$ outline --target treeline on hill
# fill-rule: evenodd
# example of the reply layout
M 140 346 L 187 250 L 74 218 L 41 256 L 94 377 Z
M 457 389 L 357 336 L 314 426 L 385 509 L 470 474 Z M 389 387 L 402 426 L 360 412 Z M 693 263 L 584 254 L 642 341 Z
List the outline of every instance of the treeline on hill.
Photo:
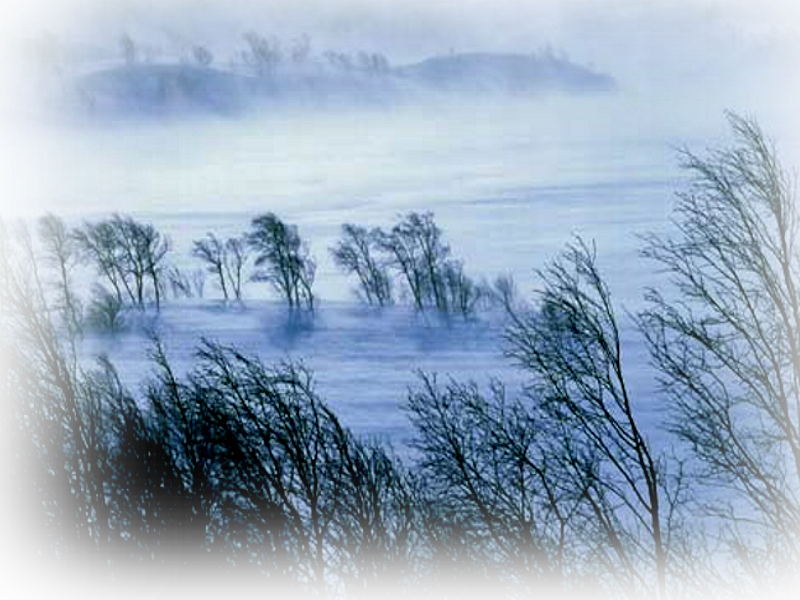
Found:
M 229 110 L 245 107 L 249 94 L 258 90 L 269 93 L 282 89 L 291 93 L 308 86 L 309 91 L 320 92 L 320 87 L 330 86 L 337 81 L 352 83 L 359 80 L 368 85 L 386 81 L 394 69 L 384 53 L 365 50 L 351 52 L 315 49 L 310 36 L 304 34 L 288 40 L 251 30 L 244 32 L 231 52 L 223 54 L 206 44 L 172 38 L 166 45 L 149 43 L 124 32 L 117 40 L 118 55 L 102 51 L 103 58 L 98 70 L 70 80 L 65 77 L 69 73 L 86 73 L 86 65 L 69 42 L 47 32 L 31 42 L 30 50 L 40 68 L 57 78 L 65 90 L 71 90 L 75 101 L 91 115 L 110 103 L 150 109 L 180 101 L 218 110 Z
M 145 574 L 158 565 L 177 578 L 194 566 L 190 582 L 263 585 L 263 590 L 327 597 L 506 595 L 590 593 L 629 598 L 770 597 L 797 584 L 800 536 L 800 301 L 797 208 L 788 176 L 780 168 L 773 149 L 754 123 L 731 115 L 737 146 L 704 157 L 682 154 L 693 183 L 679 198 L 672 237 L 646 237 L 642 254 L 670 276 L 670 289 L 646 291 L 647 307 L 634 318 L 657 372 L 661 390 L 652 397 L 632 397 L 618 316 L 591 246 L 577 240 L 540 273 L 542 288 L 531 308 L 508 301 L 507 355 L 528 375 L 528 385 L 513 393 L 498 382 L 488 388 L 422 373 L 405 404 L 414 430 L 414 457 L 403 462 L 386 445 L 353 436 L 315 391 L 311 373 L 295 362 L 266 367 L 257 358 L 209 341 L 200 343 L 191 371 L 178 375 L 157 339 L 152 346 L 153 374 L 136 394 L 123 387 L 112 364 L 102 360 L 92 372 L 80 369 L 65 342 L 70 331 L 55 315 L 70 315 L 69 301 L 51 305 L 29 240 L 4 238 L 0 263 L 5 354 L 4 397 L 14 399 L 12 488 L 22 511 L 36 521 L 41 551 L 63 559 L 91 557 L 95 575 Z M 427 268 L 454 268 L 438 236 L 424 237 L 433 260 L 406 271 L 405 227 L 433 221 L 419 215 L 382 234 L 349 226 L 334 254 L 359 277 L 364 296 L 380 304 L 392 297 L 379 256 L 392 258 L 402 277 L 433 277 Z M 247 238 L 261 274 L 286 294 L 286 303 L 309 304 L 313 273 L 296 232 L 269 215 L 253 222 L 258 238 Z M 281 237 L 289 238 L 293 270 L 276 272 L 269 249 Z M 666 424 L 645 430 L 640 417 L 644 404 L 665 406 Z M 431 280 L 411 296 L 424 307 L 446 301 Z M 141 287 L 164 280 L 155 261 L 141 261 Z M 140 296 L 138 281 L 129 273 L 116 294 L 134 304 Z M 225 259 L 208 262 L 222 280 L 231 272 Z M 218 257 L 229 245 L 207 241 L 210 255 Z

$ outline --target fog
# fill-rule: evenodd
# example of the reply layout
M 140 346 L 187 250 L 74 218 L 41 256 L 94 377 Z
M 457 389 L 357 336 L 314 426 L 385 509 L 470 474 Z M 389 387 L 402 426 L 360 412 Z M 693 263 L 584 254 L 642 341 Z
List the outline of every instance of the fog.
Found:
M 403 13 L 392 2 L 377 2 L 373 16 L 358 18 L 349 13 L 249 15 L 246 8 L 206 13 L 170 9 L 182 17 L 170 23 L 169 14 L 115 16 L 86 2 L 67 14 L 72 33 L 55 30 L 74 50 L 57 77 L 34 72 L 0 56 L 4 101 L 0 121 L 0 206 L 4 217 L 35 217 L 50 210 L 74 223 L 119 212 L 152 222 L 172 239 L 174 263 L 191 267 L 190 244 L 208 231 L 227 236 L 244 232 L 255 215 L 270 210 L 298 226 L 319 264 L 316 288 L 322 307 L 312 323 L 299 326 L 286 318 L 266 284 L 248 283 L 246 309 L 231 311 L 218 307 L 212 287 L 205 302 L 171 304 L 150 326 L 166 336 L 170 350 L 187 361 L 192 347 L 203 334 L 255 349 L 267 362 L 289 356 L 306 359 L 320 380 L 320 393 L 340 409 L 344 422 L 367 434 L 386 434 L 402 444 L 408 430 L 401 408 L 417 367 L 485 381 L 495 374 L 517 382 L 521 378 L 502 356 L 502 321 L 496 314 L 460 325 L 420 317 L 400 306 L 378 313 L 361 308 L 352 294 L 353 282 L 339 273 L 328 254 L 344 222 L 384 227 L 408 211 L 433 211 L 454 251 L 476 277 L 512 273 L 526 297 L 535 286 L 534 269 L 544 267 L 575 234 L 594 241 L 618 308 L 638 309 L 644 288 L 658 277 L 638 255 L 640 234 L 667 231 L 675 192 L 687 184 L 677 156 L 681 147 L 700 153 L 727 140 L 726 109 L 753 115 L 776 138 L 787 164 L 800 164 L 800 68 L 771 49 L 786 37 L 765 38 L 771 24 L 742 9 L 718 22 L 701 11 L 672 16 L 666 8 L 649 17 L 633 12 L 575 13 L 573 5 L 553 3 L 543 10 L 507 2 L 483 19 L 488 3 L 454 3 Z M 308 57 L 259 75 L 241 55 L 247 29 L 280 36 L 284 56 L 295 37 L 308 30 L 312 41 Z M 131 384 L 141 377 L 145 326 L 113 338 L 102 335 L 88 338 L 85 353 L 106 352 L 127 367 Z M 646 362 L 634 331 L 625 325 L 635 380 L 647 391 Z M 31 2 L 26 23 L 33 30 L 58 20 Z M 202 42 L 215 54 L 211 65 L 195 65 L 190 48 Z M 124 60 L 118 42 L 124 30 L 136 41 L 136 58 Z M 525 56 L 536 76 L 507 66 Z M 358 51 L 385 58 L 389 65 L 360 59 Z M 422 76 L 432 57 L 443 59 L 430 76 Z M 794 26 L 782 14 L 770 15 L 780 27 Z M 641 411 L 659 412 L 648 395 Z M 327 50 L 346 54 L 349 68 Z M 174 81 L 191 83 L 171 92 Z

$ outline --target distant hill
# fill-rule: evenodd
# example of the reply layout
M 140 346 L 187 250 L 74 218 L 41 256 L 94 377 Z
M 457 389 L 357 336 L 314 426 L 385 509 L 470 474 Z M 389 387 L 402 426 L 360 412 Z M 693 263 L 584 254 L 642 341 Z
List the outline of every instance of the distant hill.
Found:
M 563 58 L 559 58 L 549 54 L 538 55 L 475 53 L 432 57 L 415 64 L 404 66 L 395 70 L 398 75 L 437 89 L 479 92 L 495 91 L 517 93 L 537 92 L 547 89 L 559 89 L 565 91 L 606 91 L 615 89 L 616 82 L 611 76 L 597 72 Z
M 171 65 L 139 65 L 121 66 L 102 70 L 77 78 L 76 85 L 82 97 L 95 109 L 141 112 L 162 112 L 166 109 L 197 109 L 218 112 L 228 112 L 246 107 L 257 89 L 253 78 L 221 70 L 187 65 L 175 64 Z

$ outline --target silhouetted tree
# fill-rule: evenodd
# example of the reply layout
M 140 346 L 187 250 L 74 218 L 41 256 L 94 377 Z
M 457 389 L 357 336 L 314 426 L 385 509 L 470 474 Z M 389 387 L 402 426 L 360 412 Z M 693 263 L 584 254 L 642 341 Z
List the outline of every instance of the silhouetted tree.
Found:
M 480 301 L 487 295 L 485 284 L 477 284 L 465 274 L 462 261 L 450 260 L 444 266 L 442 275 L 447 306 L 451 312 L 456 312 L 465 317 L 472 315 Z
M 120 304 L 124 304 L 127 298 L 131 303 L 135 303 L 136 297 L 129 284 L 127 270 L 120 246 L 116 229 L 108 219 L 95 223 L 86 223 L 81 227 L 74 230 L 73 234 L 81 250 L 82 258 L 87 261 L 92 262 L 100 275 L 106 279 L 110 285 Z
M 580 240 L 540 274 L 544 285 L 535 312 L 513 314 L 507 334 L 508 352 L 531 377 L 526 389 L 534 411 L 541 415 L 540 422 L 549 424 L 552 438 L 559 441 L 557 451 L 561 493 L 577 501 L 577 518 L 598 559 L 614 582 L 630 597 L 643 593 L 667 597 L 667 572 L 673 557 L 670 542 L 678 534 L 677 512 L 684 483 L 679 464 L 670 471 L 665 457 L 655 452 L 639 421 L 635 399 L 631 396 L 623 361 L 623 347 L 610 293 L 597 267 L 594 250 Z
M 226 268 L 226 248 L 224 242 L 209 232 L 205 239 L 193 241 L 192 255 L 198 258 L 204 262 L 209 273 L 216 276 L 216 280 L 223 294 L 223 299 L 227 302 L 229 298 Z
M 200 45 L 196 45 L 192 47 L 192 57 L 197 64 L 202 67 L 209 67 L 212 63 L 214 59 L 214 55 L 207 47 Z
M 282 54 L 279 40 L 274 37 L 269 39 L 254 31 L 248 31 L 243 37 L 248 46 L 248 50 L 243 53 L 243 58 L 246 64 L 252 68 L 258 76 L 268 76 L 272 75 L 282 60 Z
M 272 213 L 267 213 L 253 219 L 250 232 L 246 236 L 247 242 L 254 252 L 256 269 L 252 277 L 255 281 L 268 281 L 274 286 L 285 300 L 290 308 L 306 308 L 314 310 L 314 296 L 312 290 L 316 268 L 316 264 L 310 255 L 307 246 L 299 236 L 296 226 L 287 225 Z
M 472 313 L 477 303 L 484 294 L 483 287 L 475 283 L 465 274 L 462 263 L 452 258 L 449 245 L 444 241 L 441 229 L 436 225 L 432 213 L 421 213 L 412 212 L 405 216 L 388 232 L 378 230 L 371 234 L 375 244 L 387 257 L 388 264 L 394 268 L 410 293 L 417 311 L 431 306 L 444 315 L 454 312 L 467 316 Z
M 163 276 L 166 268 L 165 257 L 170 247 L 169 240 L 165 237 L 151 224 L 139 222 L 130 217 L 117 215 L 112 215 L 111 222 L 117 231 L 122 253 L 125 258 L 128 272 L 133 278 L 136 295 L 136 305 L 144 308 L 146 283 L 149 278 L 157 310 L 160 310 L 161 298 L 165 283 Z
M 61 313 L 63 322 L 71 334 L 79 334 L 82 329 L 82 311 L 79 299 L 73 289 L 71 274 L 79 259 L 77 246 L 75 242 L 63 220 L 51 213 L 39 219 L 38 226 L 38 231 L 44 254 L 45 263 L 55 270 L 57 274 L 56 297 L 56 306 Z
M 243 297 L 243 285 L 245 281 L 245 271 L 250 255 L 247 243 L 245 237 L 233 237 L 227 239 L 225 243 L 225 258 L 224 265 L 230 288 L 236 300 L 241 301 Z
M 0 326 L 2 330 L 2 355 L 8 359 L 2 373 L 13 385 L 7 398 L 15 426 L 11 430 L 20 436 L 20 450 L 14 457 L 13 465 L 21 501 L 35 507 L 42 520 L 32 528 L 32 532 L 43 533 L 53 552 L 62 556 L 102 550 L 109 535 L 109 515 L 102 483 L 106 465 L 101 453 L 102 441 L 99 406 L 84 393 L 76 358 L 64 345 L 51 320 L 46 297 L 28 234 L 22 233 L 15 244 L 0 226 Z
M 430 497 L 435 499 L 426 534 L 438 551 L 451 555 L 450 560 L 465 563 L 461 578 L 470 578 L 470 571 L 492 564 L 523 589 L 560 587 L 569 561 L 573 533 L 570 528 L 575 501 L 565 495 L 552 459 L 550 434 L 521 402 L 508 400 L 502 384 L 494 383 L 487 398 L 476 385 L 453 382 L 441 386 L 433 375 L 420 374 L 420 383 L 410 393 L 408 406 L 416 432 L 413 444 L 419 450 L 422 479 Z
M 87 310 L 87 321 L 90 325 L 99 330 L 112 332 L 120 329 L 123 325 L 123 315 L 125 307 L 116 295 L 110 292 L 100 284 L 96 284 L 93 288 L 91 298 Z
M 293 41 L 290 53 L 292 62 L 296 65 L 302 65 L 307 61 L 311 53 L 311 40 L 308 34 L 304 33 Z
M 407 285 L 417 309 L 423 311 L 430 298 L 436 308 L 446 312 L 447 308 L 445 292 L 441 275 L 445 263 L 450 253 L 449 246 L 443 243 L 440 229 L 434 222 L 432 213 L 409 213 L 387 233 L 380 234 L 377 238 L 378 245 L 391 259 L 391 264 L 396 268 Z
M 331 248 L 331 254 L 336 264 L 349 273 L 353 273 L 358 277 L 360 285 L 360 295 L 370 304 L 375 303 L 382 306 L 392 302 L 391 281 L 385 263 L 375 252 L 380 234 L 378 229 L 368 230 L 363 227 L 345 223 L 342 227 L 342 237 L 335 247 Z
M 139 222 L 130 217 L 116 214 L 110 218 L 94 223 L 86 223 L 72 234 L 81 248 L 84 257 L 93 262 L 98 270 L 110 283 L 119 301 L 125 303 L 126 296 L 132 307 L 144 310 L 149 281 L 156 305 L 156 310 L 160 310 L 162 294 L 166 283 L 166 263 L 165 259 L 170 247 L 169 240 L 164 236 L 151 224 Z
M 212 233 L 208 233 L 205 240 L 195 240 L 192 254 L 206 263 L 206 267 L 211 274 L 215 275 L 222 291 L 222 295 L 227 303 L 231 293 L 237 301 L 242 301 L 242 286 L 244 282 L 244 271 L 249 255 L 247 244 L 244 238 L 229 238 L 223 242 Z
M 691 187 L 678 196 L 673 236 L 649 236 L 644 253 L 669 275 L 670 289 L 664 293 L 651 289 L 647 295 L 650 305 L 639 318 L 672 411 L 672 427 L 699 461 L 698 483 L 711 487 L 717 514 L 723 515 L 723 527 L 730 527 L 730 544 L 744 568 L 736 571 L 746 573 L 758 584 L 754 593 L 771 597 L 776 585 L 795 582 L 800 562 L 800 421 L 800 266 L 797 201 L 791 177 L 780 166 L 774 147 L 754 121 L 731 114 L 728 119 L 735 135 L 735 146 L 702 157 L 684 150 L 683 166 L 692 177 Z

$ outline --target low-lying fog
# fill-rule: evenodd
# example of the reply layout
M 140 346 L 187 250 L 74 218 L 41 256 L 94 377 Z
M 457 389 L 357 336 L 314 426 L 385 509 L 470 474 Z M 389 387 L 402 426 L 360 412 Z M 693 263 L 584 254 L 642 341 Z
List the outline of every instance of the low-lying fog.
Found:
M 675 193 L 687 184 L 676 151 L 683 146 L 697 153 L 729 141 L 724 108 L 755 115 L 767 132 L 776 137 L 786 164 L 800 165 L 799 77 L 786 70 L 713 54 L 706 44 L 649 43 L 644 35 L 627 44 L 611 35 L 566 47 L 577 62 L 614 77 L 615 89 L 578 92 L 554 89 L 521 93 L 428 89 L 390 99 L 352 103 L 305 98 L 299 106 L 285 100 L 224 113 L 177 107 L 143 115 L 136 111 L 63 122 L 51 118 L 0 120 L 0 186 L 3 217 L 34 217 L 50 210 L 74 223 L 119 211 L 153 223 L 173 240 L 173 262 L 192 266 L 191 243 L 209 231 L 223 236 L 245 232 L 253 216 L 269 210 L 297 226 L 319 264 L 315 288 L 321 302 L 313 322 L 289 320 L 265 283 L 248 283 L 245 309 L 225 310 L 213 301 L 218 292 L 208 280 L 206 301 L 172 303 L 152 322 L 172 353 L 187 364 L 191 349 L 202 335 L 245 346 L 269 362 L 288 357 L 301 358 L 316 372 L 321 395 L 333 404 L 345 423 L 366 434 L 387 435 L 402 446 L 409 429 L 401 408 L 417 367 L 485 382 L 491 375 L 521 381 L 502 355 L 502 319 L 497 315 L 479 316 L 476 323 L 447 323 L 398 307 L 377 311 L 361 307 L 351 295 L 354 282 L 339 274 L 328 253 L 344 222 L 386 227 L 408 211 L 433 211 L 453 250 L 475 277 L 513 273 L 524 296 L 530 297 L 535 284 L 534 270 L 545 266 L 575 234 L 596 242 L 600 265 L 608 278 L 620 317 L 640 307 L 644 286 L 658 282 L 651 266 L 638 257 L 639 234 L 666 231 Z M 147 338 L 144 325 L 114 337 L 89 336 L 84 353 L 108 352 L 130 383 L 142 374 Z M 625 335 L 634 382 L 642 392 L 650 387 L 641 341 L 628 325 Z M 642 396 L 641 410 L 658 412 L 649 395 Z

